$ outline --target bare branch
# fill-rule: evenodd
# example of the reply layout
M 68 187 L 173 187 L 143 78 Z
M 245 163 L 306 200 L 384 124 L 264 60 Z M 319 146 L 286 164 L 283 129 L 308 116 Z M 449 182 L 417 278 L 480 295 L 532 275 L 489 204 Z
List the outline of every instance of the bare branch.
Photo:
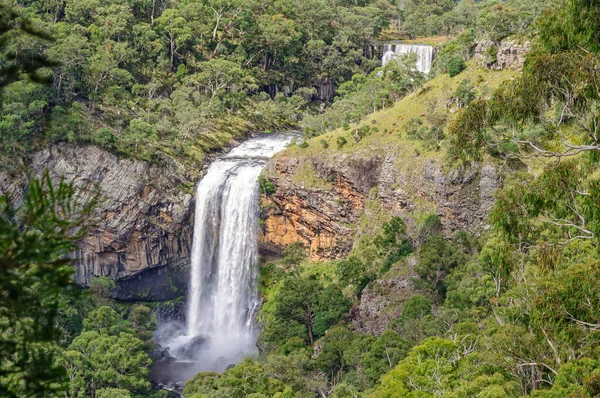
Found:
M 581 321 L 577 319 L 571 314 L 567 311 L 568 319 L 574 322 L 578 325 L 589 329 L 592 331 L 600 331 L 600 323 L 596 324 Z

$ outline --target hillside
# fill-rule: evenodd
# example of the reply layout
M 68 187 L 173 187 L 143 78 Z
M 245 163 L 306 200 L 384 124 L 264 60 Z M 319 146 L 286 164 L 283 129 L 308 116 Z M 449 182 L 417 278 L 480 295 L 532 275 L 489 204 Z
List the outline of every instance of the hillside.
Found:
M 501 165 L 496 162 L 486 162 L 465 167 L 447 160 L 445 138 L 442 132 L 458 110 L 457 89 L 465 80 L 470 84 L 473 96 L 482 97 L 488 95 L 503 82 L 518 76 L 519 63 L 498 72 L 479 66 L 476 61 L 472 61 L 466 70 L 452 78 L 445 74 L 436 77 L 389 108 L 371 114 L 357 124 L 356 129 L 369 131 L 363 138 L 356 139 L 354 135 L 355 127 L 342 128 L 308 140 L 305 144 L 292 146 L 273 159 L 264 174 L 277 188 L 276 192 L 264 198 L 263 207 L 264 224 L 261 240 L 264 244 L 281 248 L 296 241 L 305 242 L 313 258 L 329 259 L 346 256 L 356 238 L 355 233 L 362 228 L 360 220 L 371 216 L 368 210 L 374 208 L 376 213 L 402 217 L 414 237 L 423 220 L 430 214 L 438 215 L 448 235 L 458 230 L 468 230 L 475 233 L 482 232 L 487 224 L 487 215 L 493 202 L 492 194 L 501 184 Z M 374 225 L 359 233 L 373 234 Z M 424 133 L 414 132 L 415 120 Z M 433 127 L 440 132 L 431 134 L 428 130 Z
M 0 398 L 43 397 L 88 398 L 543 398 L 600 396 L 600 134 L 600 6 L 592 0 L 281 0 L 270 2 L 235 0 L 13 0 L 0 2 Z

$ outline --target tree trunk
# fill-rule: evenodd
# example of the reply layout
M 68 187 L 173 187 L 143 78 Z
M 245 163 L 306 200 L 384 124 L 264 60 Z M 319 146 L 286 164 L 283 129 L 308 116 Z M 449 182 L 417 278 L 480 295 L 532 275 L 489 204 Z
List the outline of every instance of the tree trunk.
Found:
M 305 315 L 309 340 L 311 347 L 314 343 L 314 337 L 312 327 L 312 312 L 310 311 L 305 311 Z
M 170 70 L 173 70 L 174 60 L 175 44 L 174 39 L 171 35 L 170 44 Z

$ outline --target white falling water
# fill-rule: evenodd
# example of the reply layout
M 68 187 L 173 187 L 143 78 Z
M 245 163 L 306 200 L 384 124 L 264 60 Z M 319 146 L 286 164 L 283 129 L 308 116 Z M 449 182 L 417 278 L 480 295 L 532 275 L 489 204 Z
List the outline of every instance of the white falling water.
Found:
M 191 260 L 190 290 L 187 308 L 187 325 L 185 332 L 171 333 L 165 345 L 169 347 L 170 354 L 179 360 L 197 362 L 199 366 L 196 371 L 222 371 L 228 365 L 238 362 L 245 356 L 256 351 L 256 335 L 251 322 L 258 303 L 257 291 L 259 190 L 257 179 L 268 159 L 287 145 L 292 138 L 288 135 L 266 135 L 245 142 L 211 164 L 206 175 L 198 185 L 196 196 L 195 220 Z
M 416 69 L 420 72 L 427 74 L 431 71 L 433 59 L 433 46 L 410 44 L 389 44 L 384 44 L 383 51 L 382 66 L 384 66 L 398 55 L 400 54 L 417 53 L 417 60 Z

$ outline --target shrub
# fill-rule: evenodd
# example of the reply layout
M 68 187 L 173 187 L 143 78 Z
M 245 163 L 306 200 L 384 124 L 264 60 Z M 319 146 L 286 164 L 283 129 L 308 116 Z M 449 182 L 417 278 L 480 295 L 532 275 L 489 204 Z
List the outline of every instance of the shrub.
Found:
M 258 176 L 258 180 L 260 193 L 269 196 L 273 195 L 276 191 L 276 187 L 273 183 L 272 181 L 271 181 L 262 174 Z

